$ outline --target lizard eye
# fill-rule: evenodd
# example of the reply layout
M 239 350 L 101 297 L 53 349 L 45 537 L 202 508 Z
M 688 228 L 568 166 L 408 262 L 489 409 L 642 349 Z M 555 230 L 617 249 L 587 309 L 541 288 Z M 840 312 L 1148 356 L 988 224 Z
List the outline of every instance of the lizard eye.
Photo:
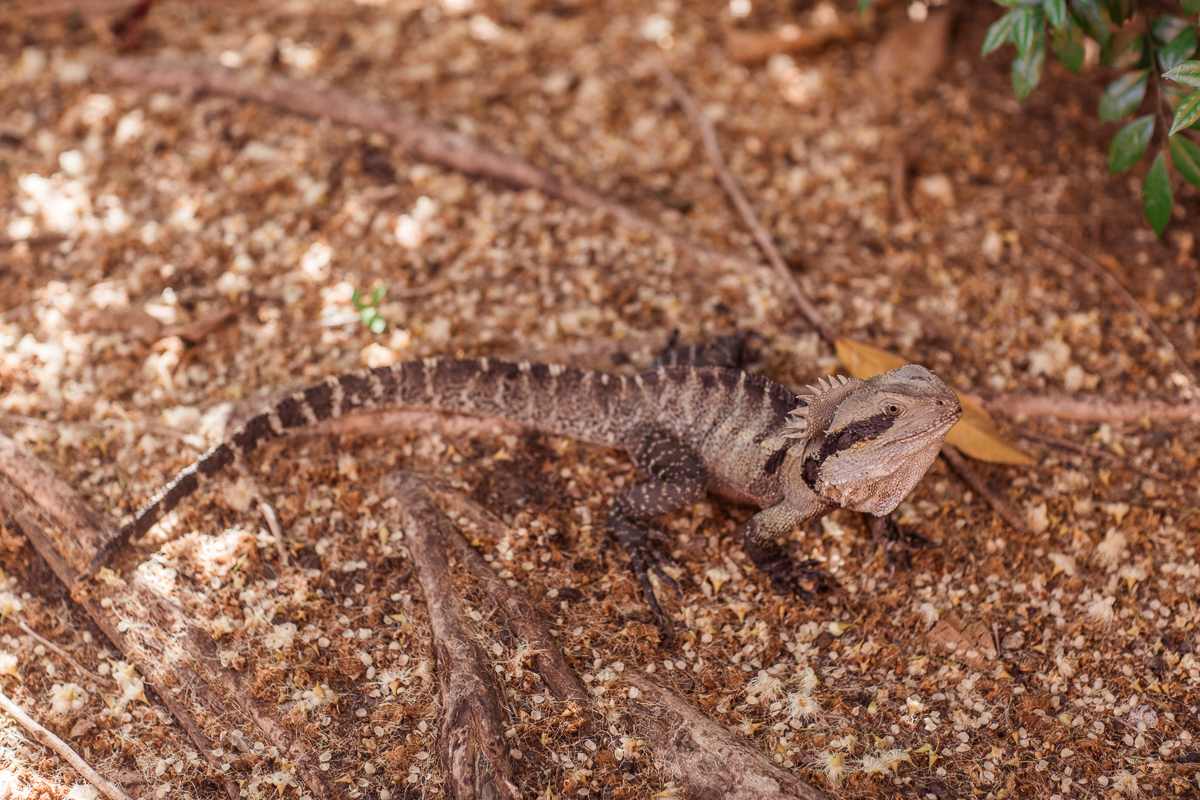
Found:
M 902 407 L 895 403 L 888 403 L 883 406 L 884 413 L 890 416 L 899 416 L 903 411 Z

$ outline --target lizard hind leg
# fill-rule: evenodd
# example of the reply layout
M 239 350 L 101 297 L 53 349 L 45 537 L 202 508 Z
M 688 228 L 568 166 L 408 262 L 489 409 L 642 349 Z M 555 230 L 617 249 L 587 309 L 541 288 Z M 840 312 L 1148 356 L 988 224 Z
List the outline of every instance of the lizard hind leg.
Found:
M 649 580 L 651 573 L 678 591 L 678 584 L 662 568 L 675 562 L 652 545 L 651 538 L 667 538 L 648 523 L 651 518 L 670 512 L 699 500 L 706 494 L 707 478 L 702 464 L 679 439 L 665 430 L 643 433 L 628 450 L 633 460 L 649 479 L 619 496 L 610 507 L 607 517 L 607 535 L 618 542 L 629 556 L 631 567 L 660 629 L 670 630 Z

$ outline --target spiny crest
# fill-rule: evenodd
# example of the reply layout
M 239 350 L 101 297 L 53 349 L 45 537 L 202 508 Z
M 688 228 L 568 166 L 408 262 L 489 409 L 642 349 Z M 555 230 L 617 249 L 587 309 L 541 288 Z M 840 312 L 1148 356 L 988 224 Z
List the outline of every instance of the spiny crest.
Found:
M 804 397 L 805 404 L 789 412 L 791 419 L 784 427 L 783 438 L 788 439 L 804 439 L 808 437 L 808 413 L 814 402 L 820 397 L 830 391 L 844 386 L 849 382 L 848 378 L 838 375 L 833 375 L 826 378 L 818 378 L 818 386 L 806 386 L 813 392 L 812 396 Z

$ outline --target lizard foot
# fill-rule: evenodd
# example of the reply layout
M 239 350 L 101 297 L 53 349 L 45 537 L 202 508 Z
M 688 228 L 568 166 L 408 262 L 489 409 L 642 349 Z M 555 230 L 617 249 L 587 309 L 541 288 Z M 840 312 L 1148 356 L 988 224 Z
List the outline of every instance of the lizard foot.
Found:
M 870 523 L 873 533 L 872 548 L 868 558 L 872 558 L 879 549 L 883 549 L 890 577 L 894 575 L 898 564 L 905 571 L 910 570 L 912 565 L 910 554 L 912 550 L 934 548 L 941 545 L 898 525 L 888 515 L 879 517 L 871 517 Z
M 609 537 L 617 541 L 629 556 L 631 569 L 637 579 L 647 603 L 655 618 L 658 628 L 669 636 L 673 636 L 675 627 L 665 618 L 648 577 L 652 573 L 677 592 L 682 593 L 678 583 L 664 571 L 663 566 L 677 566 L 677 562 L 668 555 L 654 548 L 649 542 L 654 533 L 648 527 L 626 517 L 611 513 L 606 536 L 600 547 L 600 558 L 603 559 Z M 653 538 L 665 538 L 661 533 Z
M 794 594 L 806 602 L 814 602 L 819 594 L 836 588 L 837 582 L 830 573 L 819 566 L 821 562 L 814 559 L 798 561 L 792 559 L 783 548 L 773 545 L 765 546 L 745 541 L 743 545 L 748 555 L 758 568 L 768 576 L 777 591 L 785 595 Z M 812 583 L 812 590 L 805 588 L 804 582 Z

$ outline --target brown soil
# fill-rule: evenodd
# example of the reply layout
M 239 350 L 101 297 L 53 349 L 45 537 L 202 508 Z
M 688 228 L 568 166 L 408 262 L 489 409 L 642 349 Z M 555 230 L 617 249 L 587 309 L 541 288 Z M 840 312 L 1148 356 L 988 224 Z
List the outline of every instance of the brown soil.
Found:
M 510 641 L 483 615 L 478 631 L 502 681 L 521 790 L 528 796 L 630 798 L 681 794 L 611 701 L 623 669 L 643 667 L 831 797 L 1095 798 L 1195 796 L 1200 790 L 1200 584 L 1196 425 L 1143 419 L 1137 423 L 1021 423 L 1118 456 L 1109 461 L 1025 439 L 1035 469 L 976 465 L 1028 523 L 1019 535 L 939 461 L 897 514 L 941 547 L 916 553 L 912 569 L 890 575 L 857 516 L 841 511 L 796 536 L 797 554 L 825 559 L 841 590 L 810 605 L 777 595 L 742 555 L 737 534 L 751 511 L 713 500 L 664 518 L 684 592 L 661 591 L 681 633 L 675 648 L 663 649 L 622 556 L 596 560 L 606 504 L 638 475 L 622 455 L 563 440 L 484 428 L 295 439 L 271 445 L 180 508 L 138 547 L 258 699 L 271 702 L 343 797 L 444 797 L 437 761 L 437 683 L 426 613 L 381 478 L 399 466 L 457 486 L 501 518 L 507 534 L 467 537 L 541 606 L 604 713 L 607 730 L 582 739 Z M 678 329 L 683 342 L 751 328 L 771 341 L 755 369 L 796 388 L 838 368 L 831 349 L 799 320 L 768 272 L 736 273 L 682 254 L 669 237 L 629 230 L 608 216 L 413 160 L 387 137 L 225 98 L 154 92 L 114 81 L 101 60 L 116 53 L 111 6 L 39 17 L 37 3 L 6 4 L 0 23 L 0 238 L 0 321 L 0 429 L 29 447 L 116 523 L 221 435 L 228 406 L 360 366 L 438 354 L 550 359 L 633 373 Z M 1115 128 L 1095 122 L 1095 101 L 1110 76 L 1097 67 L 1078 79 L 1055 63 L 1024 105 L 1012 98 L 1007 53 L 978 57 L 994 5 L 962 5 L 944 62 L 927 85 L 899 90 L 870 70 L 879 37 L 905 22 L 904 8 L 888 6 L 863 25 L 863 39 L 742 67 L 725 53 L 726 4 L 549 1 L 167 2 L 153 5 L 140 34 L 140 55 L 200 58 L 325 83 L 459 131 L 584 184 L 703 245 L 761 261 L 652 63 L 662 58 L 715 122 L 728 162 L 809 295 L 840 333 L 903 353 L 961 388 L 1182 400 L 1194 392 L 1178 363 L 1091 274 L 1038 242 L 1014 218 L 1063 238 L 1107 267 L 1166 332 L 1187 364 L 1199 364 L 1196 231 L 1200 192 L 1177 186 L 1175 219 L 1159 243 L 1140 217 L 1142 166 L 1109 177 L 1104 153 Z M 132 796 L 221 797 L 223 786 L 148 687 L 143 700 L 111 680 L 121 656 L 64 592 L 15 527 L 0 526 L 0 660 L 3 690 Z M 199 720 L 246 797 L 302 797 L 285 758 L 245 719 Z M 0 796 L 64 798 L 80 778 L 6 719 L 0 730 Z M 350 295 L 386 284 L 381 335 L 356 322 Z M 812 11 L 757 6 L 741 27 L 769 30 Z M 275 506 L 290 556 L 284 564 L 257 498 Z M 90 677 L 17 627 L 18 620 L 72 654 Z M 53 709 L 68 682 L 88 692 L 80 709 Z M 233 308 L 212 330 L 182 329 Z

